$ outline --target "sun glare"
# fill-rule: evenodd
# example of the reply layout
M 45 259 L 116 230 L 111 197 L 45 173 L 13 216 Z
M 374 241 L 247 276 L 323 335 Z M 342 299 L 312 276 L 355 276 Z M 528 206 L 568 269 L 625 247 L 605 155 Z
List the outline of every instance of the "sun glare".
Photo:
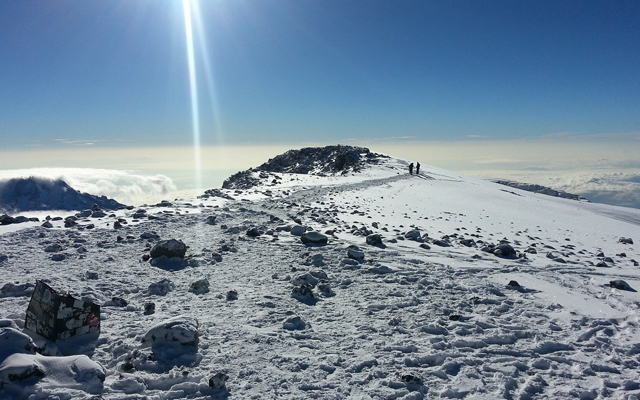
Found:
M 183 10 L 185 22 L 185 33 L 187 52 L 189 76 L 190 95 L 194 154 L 194 170 L 195 190 L 202 190 L 201 156 L 200 131 L 200 121 L 199 110 L 198 93 L 195 60 L 194 45 L 191 4 L 191 0 L 183 0 Z

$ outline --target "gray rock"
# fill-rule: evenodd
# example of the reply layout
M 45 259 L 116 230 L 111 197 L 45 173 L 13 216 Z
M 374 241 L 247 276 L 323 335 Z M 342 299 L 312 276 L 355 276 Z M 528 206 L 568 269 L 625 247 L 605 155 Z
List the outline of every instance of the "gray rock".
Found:
M 359 261 L 363 261 L 365 257 L 364 251 L 363 251 L 358 247 L 354 245 L 352 245 L 348 247 L 347 254 L 348 258 L 350 258 Z
M 192 283 L 189 288 L 189 292 L 191 292 L 195 294 L 204 294 L 209 292 L 209 281 L 205 278 L 199 280 Z
M 306 229 L 305 227 L 298 225 L 291 227 L 289 231 L 291 234 L 292 235 L 297 236 L 301 236 L 305 233 Z

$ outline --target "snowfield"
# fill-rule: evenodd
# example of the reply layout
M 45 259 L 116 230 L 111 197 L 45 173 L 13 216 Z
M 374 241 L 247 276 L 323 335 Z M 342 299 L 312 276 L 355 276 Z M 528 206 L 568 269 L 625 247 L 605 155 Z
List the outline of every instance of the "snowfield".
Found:
M 43 219 L 0 227 L 0 399 L 457 399 L 640 399 L 640 261 L 635 240 L 639 240 L 640 211 L 543 195 L 467 177 L 423 165 L 419 175 L 409 175 L 405 161 L 381 156 L 358 172 L 342 174 L 302 174 L 250 171 L 259 184 L 245 189 L 219 189 L 197 198 L 96 214 L 85 213 L 66 228 L 64 217 L 42 228 Z M 26 310 L 35 281 L 40 279 L 59 292 L 102 305 L 100 337 L 86 335 L 64 342 L 52 343 L 23 328 Z M 172 238 L 171 248 L 178 253 L 183 242 L 187 255 L 149 257 L 154 246 Z M 302 242 L 325 238 L 327 243 Z

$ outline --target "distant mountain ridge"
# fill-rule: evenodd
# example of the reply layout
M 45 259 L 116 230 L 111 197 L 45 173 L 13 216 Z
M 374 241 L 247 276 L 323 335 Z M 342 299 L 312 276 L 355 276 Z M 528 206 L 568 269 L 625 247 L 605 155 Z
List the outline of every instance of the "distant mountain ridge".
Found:
M 238 172 L 224 181 L 222 188 L 229 189 L 246 189 L 257 185 L 261 180 L 251 175 L 257 172 L 287 173 L 321 175 L 354 172 L 358 172 L 367 164 L 377 164 L 381 158 L 389 158 L 388 156 L 371 152 L 368 148 L 344 145 L 331 145 L 323 147 L 309 147 L 296 150 L 290 150 L 269 160 L 258 167 Z M 264 178 L 268 177 L 264 174 Z
M 125 205 L 104 196 L 96 196 L 86 193 L 78 192 L 62 180 L 55 180 L 33 177 L 26 178 L 15 178 L 0 182 L 0 210 L 7 212 L 36 211 L 45 210 L 84 210 L 96 205 L 103 209 L 116 209 Z

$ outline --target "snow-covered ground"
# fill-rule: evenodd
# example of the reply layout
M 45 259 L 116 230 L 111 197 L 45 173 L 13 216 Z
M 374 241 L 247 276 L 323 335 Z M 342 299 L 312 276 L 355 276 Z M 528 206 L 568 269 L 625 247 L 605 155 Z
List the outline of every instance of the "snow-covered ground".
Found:
M 78 218 L 73 226 L 64 228 L 64 220 L 50 221 L 52 228 L 41 227 L 42 221 L 0 226 L 0 398 L 5 399 L 131 399 L 224 398 L 247 399 L 566 399 L 640 399 L 640 292 L 640 254 L 632 240 L 639 240 L 640 210 L 601 205 L 532 193 L 423 166 L 419 175 L 408 175 L 406 161 L 390 158 L 354 174 L 321 176 L 269 172 L 254 189 L 221 189 L 216 196 L 108 212 L 106 216 Z M 33 284 L 41 279 L 53 288 L 103 305 L 100 337 L 53 344 L 31 333 L 40 355 L 21 332 Z M 179 239 L 189 247 L 184 260 L 146 261 L 153 246 L 165 239 Z M 300 235 L 306 229 L 326 234 L 328 244 L 303 244 Z M 366 236 L 380 234 L 383 245 L 367 245 Z M 632 290 L 611 287 L 610 281 L 624 280 Z M 509 244 L 517 254 L 509 257 Z

